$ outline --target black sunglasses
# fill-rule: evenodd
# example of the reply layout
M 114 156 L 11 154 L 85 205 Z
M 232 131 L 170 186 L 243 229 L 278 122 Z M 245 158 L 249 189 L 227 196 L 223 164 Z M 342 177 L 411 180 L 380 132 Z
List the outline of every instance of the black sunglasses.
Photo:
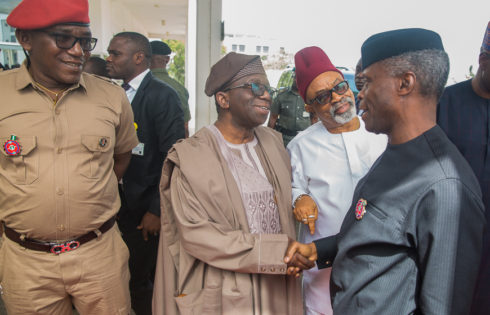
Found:
M 71 35 L 60 33 L 45 31 L 40 29 L 40 31 L 45 33 L 54 38 L 57 47 L 61 49 L 71 49 L 78 41 L 83 51 L 87 52 L 88 51 L 92 51 L 95 47 L 97 42 L 97 38 L 91 37 L 76 37 Z
M 326 104 L 330 102 L 332 98 L 332 92 L 334 92 L 339 95 L 343 95 L 345 93 L 349 90 L 349 86 L 348 82 L 344 80 L 336 85 L 330 90 L 324 91 L 319 94 L 314 98 L 310 100 L 308 104 L 310 104 L 310 105 L 315 101 L 322 105 Z
M 267 91 L 271 97 L 272 98 L 274 97 L 277 91 L 277 90 L 269 86 L 257 83 L 247 83 L 245 84 L 228 88 L 223 91 L 225 92 L 233 89 L 240 88 L 249 88 L 251 89 L 254 96 L 259 97 L 264 95 L 265 91 Z

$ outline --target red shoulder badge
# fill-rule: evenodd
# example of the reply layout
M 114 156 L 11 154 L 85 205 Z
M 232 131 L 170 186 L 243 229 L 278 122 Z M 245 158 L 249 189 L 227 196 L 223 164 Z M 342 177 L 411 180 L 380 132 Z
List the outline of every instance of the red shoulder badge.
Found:
M 8 155 L 13 156 L 19 155 L 21 151 L 21 147 L 18 141 L 17 142 L 17 137 L 14 135 L 12 135 L 9 140 L 7 140 L 4 144 L 4 150 Z

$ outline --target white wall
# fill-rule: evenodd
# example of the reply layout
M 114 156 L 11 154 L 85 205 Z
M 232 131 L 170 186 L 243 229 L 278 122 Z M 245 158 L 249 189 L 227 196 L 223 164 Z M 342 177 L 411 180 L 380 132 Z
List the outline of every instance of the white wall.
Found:
M 192 119 L 189 126 L 191 132 L 209 124 L 216 120 L 217 115 L 213 98 L 207 97 L 204 93 L 204 86 L 211 67 L 220 58 L 221 40 L 221 18 L 222 0 L 189 0 L 188 4 L 186 52 L 186 83 L 190 96 L 189 102 Z M 149 37 L 148 32 L 140 21 L 126 7 L 121 0 L 89 0 L 92 35 L 98 39 L 98 43 L 92 54 L 107 55 L 107 47 L 114 34 L 123 31 L 135 31 Z
M 138 32 L 148 37 L 148 33 L 141 22 L 126 8 L 122 2 L 114 0 L 89 0 L 89 12 L 91 23 L 91 29 L 94 37 L 98 38 L 98 43 L 92 54 L 107 55 L 106 50 L 110 41 L 115 34 L 124 31 L 133 31 Z

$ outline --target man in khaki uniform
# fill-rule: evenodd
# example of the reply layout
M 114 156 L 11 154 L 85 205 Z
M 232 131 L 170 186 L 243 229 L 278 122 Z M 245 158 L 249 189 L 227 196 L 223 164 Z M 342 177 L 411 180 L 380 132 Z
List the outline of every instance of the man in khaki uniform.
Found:
M 129 162 L 132 148 L 138 143 L 133 124 L 133 116 L 130 105 L 122 89 L 107 81 L 82 72 L 83 66 L 96 42 L 89 31 L 88 0 L 23 0 L 9 15 L 6 22 L 16 29 L 16 36 L 28 58 L 21 68 L 0 74 L 0 89 L 3 100 L 0 109 L 0 139 L 2 146 L 0 157 L 0 220 L 4 223 L 5 237 L 0 252 L 0 281 L 3 291 L 3 299 L 9 314 L 72 314 L 72 303 L 81 314 L 128 314 L 130 310 L 128 258 L 128 251 L 114 223 L 114 217 L 120 206 L 117 185 Z

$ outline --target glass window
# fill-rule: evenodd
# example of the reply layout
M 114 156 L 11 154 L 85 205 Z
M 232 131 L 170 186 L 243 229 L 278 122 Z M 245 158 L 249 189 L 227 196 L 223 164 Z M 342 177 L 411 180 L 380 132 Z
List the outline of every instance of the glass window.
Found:
M 256 52 L 259 53 L 261 52 L 261 46 L 256 46 Z
M 245 50 L 245 45 L 239 45 L 239 50 L 240 52 L 244 52 Z
M 232 46 L 232 51 L 236 52 L 237 50 L 237 46 L 238 45 L 234 44 Z
M 269 46 L 263 46 L 262 49 L 263 49 L 263 53 L 266 53 L 266 55 L 269 51 Z

